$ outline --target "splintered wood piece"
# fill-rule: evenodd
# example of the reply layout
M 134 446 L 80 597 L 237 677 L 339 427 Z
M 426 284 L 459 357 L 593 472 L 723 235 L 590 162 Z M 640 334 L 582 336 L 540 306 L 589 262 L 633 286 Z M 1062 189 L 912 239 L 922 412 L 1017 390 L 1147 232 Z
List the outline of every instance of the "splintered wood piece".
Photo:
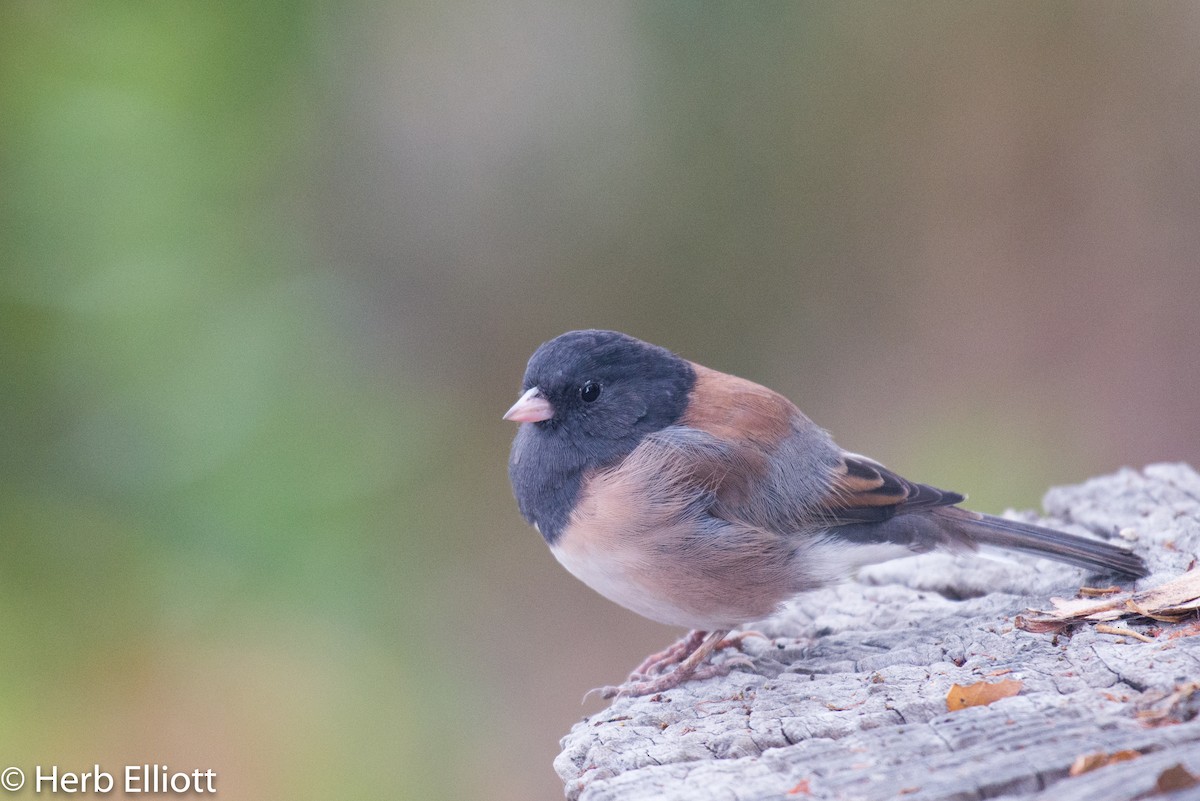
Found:
M 1146 590 L 1113 594 L 1102 598 L 1083 598 L 1073 599 L 1051 598 L 1052 610 L 1029 610 L 1029 614 L 1017 619 L 1017 626 L 1030 631 L 1047 631 L 1060 630 L 1064 625 L 1086 621 L 1103 622 L 1118 620 L 1124 617 L 1135 615 L 1166 622 L 1177 622 L 1200 609 L 1200 570 L 1192 570 L 1174 579 Z

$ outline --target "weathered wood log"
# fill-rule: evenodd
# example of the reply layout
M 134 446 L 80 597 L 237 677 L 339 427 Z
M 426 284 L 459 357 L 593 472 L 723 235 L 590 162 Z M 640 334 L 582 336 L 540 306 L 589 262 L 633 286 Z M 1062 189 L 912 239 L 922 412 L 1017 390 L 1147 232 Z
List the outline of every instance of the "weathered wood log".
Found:
M 1200 777 L 1200 630 L 1194 613 L 1171 623 L 1138 617 L 1107 625 L 1125 625 L 1142 637 L 1106 633 L 1093 622 L 1078 623 L 1059 633 L 1026 631 L 1014 624 L 1030 607 L 1048 609 L 1051 596 L 1073 597 L 1089 578 L 1078 569 L 1030 557 L 932 554 L 875 566 L 844 585 L 800 597 L 786 612 L 756 627 L 767 636 L 745 640 L 753 671 L 737 668 L 726 677 L 692 682 L 659 696 L 617 699 L 609 708 L 582 721 L 565 737 L 555 767 L 566 784 L 567 797 L 581 801 L 699 799 L 1054 799 L 1060 801 L 1154 797 L 1157 783 Z M 1200 475 L 1184 464 L 1158 464 L 1052 490 L 1046 495 L 1047 525 L 1129 542 L 1154 571 L 1138 588 L 1164 583 L 1194 568 L 1200 545 Z M 987 705 L 948 711 L 947 697 L 953 685 L 1019 681 L 1019 693 Z M 1112 763 L 1081 772 L 1092 754 L 1119 755 Z

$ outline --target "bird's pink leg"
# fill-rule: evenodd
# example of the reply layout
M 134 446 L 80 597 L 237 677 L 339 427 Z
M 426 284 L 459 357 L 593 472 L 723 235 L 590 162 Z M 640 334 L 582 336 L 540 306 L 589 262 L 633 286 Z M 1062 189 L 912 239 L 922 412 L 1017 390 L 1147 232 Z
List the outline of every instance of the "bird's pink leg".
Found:
M 720 650 L 728 648 L 735 648 L 740 651 L 743 651 L 743 643 L 746 638 L 755 637 L 768 639 L 766 635 L 756 630 L 746 630 L 732 635 L 724 639 L 716 645 L 715 650 Z
M 734 657 L 716 665 L 700 666 L 711 653 L 721 647 L 740 647 L 743 638 L 757 633 L 746 632 L 727 639 L 730 630 L 720 630 L 707 633 L 698 646 L 679 662 L 678 666 L 670 673 L 646 680 L 631 680 L 618 687 L 610 686 L 597 689 L 602 697 L 637 696 L 652 694 L 674 688 L 690 680 L 699 680 L 726 675 L 736 666 L 744 666 L 753 664 L 745 657 Z M 697 635 L 703 635 L 703 632 L 695 632 L 685 640 L 685 647 Z M 660 661 L 655 661 L 651 664 L 656 667 L 660 666 Z
M 692 654 L 703 642 L 708 632 L 693 629 L 684 639 L 676 642 L 666 649 L 650 655 L 630 673 L 627 681 L 632 682 L 643 680 L 656 673 L 660 673 L 664 668 L 682 661 Z

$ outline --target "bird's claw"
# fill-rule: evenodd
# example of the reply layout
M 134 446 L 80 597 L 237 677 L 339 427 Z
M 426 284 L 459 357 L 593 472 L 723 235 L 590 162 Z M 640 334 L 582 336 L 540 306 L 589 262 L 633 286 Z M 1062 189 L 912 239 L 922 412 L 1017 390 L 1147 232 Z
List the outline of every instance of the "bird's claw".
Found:
M 619 686 L 606 686 L 593 689 L 585 695 L 584 700 L 593 693 L 599 693 L 602 698 L 611 699 L 649 695 L 675 688 L 689 681 L 702 680 L 726 676 L 736 668 L 754 669 L 754 661 L 745 655 L 738 654 L 730 657 L 715 665 L 708 665 L 688 670 L 678 668 L 670 673 L 646 680 L 630 680 Z

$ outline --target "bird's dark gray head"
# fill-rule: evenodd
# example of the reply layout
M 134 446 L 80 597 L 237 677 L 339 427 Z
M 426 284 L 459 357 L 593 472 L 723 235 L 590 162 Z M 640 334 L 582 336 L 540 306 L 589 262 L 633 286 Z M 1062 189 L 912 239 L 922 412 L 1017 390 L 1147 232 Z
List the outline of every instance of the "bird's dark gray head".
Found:
M 529 361 L 522 385 L 523 393 L 536 388 L 537 394 L 550 403 L 553 413 L 550 418 L 534 423 L 543 433 L 572 439 L 632 441 L 676 422 L 682 413 L 694 380 L 694 373 L 688 363 L 665 349 L 617 332 L 586 330 L 566 333 L 540 346 Z
M 644 436 L 674 424 L 683 416 L 696 377 L 690 363 L 665 349 L 614 331 L 586 330 L 569 332 L 541 345 L 529 360 L 522 385 L 522 396 L 504 417 L 522 423 L 512 447 L 509 472 L 521 512 L 553 543 L 571 513 L 583 471 L 612 465 L 634 450 Z

